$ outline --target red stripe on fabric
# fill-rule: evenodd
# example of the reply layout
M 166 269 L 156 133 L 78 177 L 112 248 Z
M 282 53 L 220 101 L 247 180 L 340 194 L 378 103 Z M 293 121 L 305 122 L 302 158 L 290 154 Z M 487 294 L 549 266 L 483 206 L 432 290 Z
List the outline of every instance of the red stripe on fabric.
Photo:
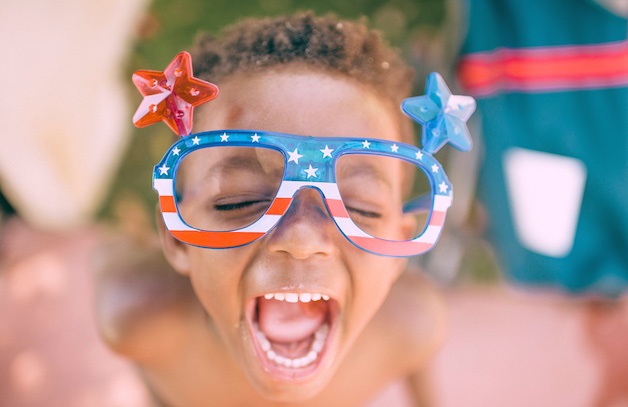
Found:
M 176 212 L 176 204 L 173 196 L 160 196 L 159 199 L 160 206 L 161 212 Z
M 289 206 L 292 200 L 292 198 L 275 198 L 275 199 L 270 208 L 268 209 L 267 214 L 272 215 L 283 215 Z
M 430 222 L 429 224 L 432 226 L 442 226 L 444 223 L 446 215 L 446 212 L 442 211 L 433 211 L 431 215 Z
M 258 232 L 220 232 L 198 231 L 170 231 L 174 237 L 186 243 L 202 247 L 217 248 L 226 248 L 240 246 L 251 242 L 264 235 L 264 233 Z
M 458 69 L 458 76 L 465 90 L 475 96 L 484 96 L 500 90 L 520 90 L 525 91 L 571 89 L 579 89 L 606 86 L 619 86 L 628 84 L 628 43 L 624 42 L 609 45 L 591 46 L 552 47 L 528 49 L 503 49 L 487 52 L 469 54 L 462 57 Z
M 326 199 L 326 203 L 329 209 L 330 213 L 333 217 L 345 218 L 349 217 L 348 213 L 341 200 L 333 199 Z
M 349 236 L 349 239 L 359 246 L 372 252 L 384 255 L 395 256 L 412 256 L 424 253 L 430 249 L 434 244 L 408 241 L 390 241 L 373 238 L 363 237 Z

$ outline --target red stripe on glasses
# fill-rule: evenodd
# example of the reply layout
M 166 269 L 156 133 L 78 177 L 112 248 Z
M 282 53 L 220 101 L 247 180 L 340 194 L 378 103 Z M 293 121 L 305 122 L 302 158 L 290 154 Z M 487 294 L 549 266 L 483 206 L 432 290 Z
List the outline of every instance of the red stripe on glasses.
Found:
M 331 199 L 326 199 L 326 203 L 329 209 L 331 215 L 334 217 L 348 218 L 349 216 L 344 205 L 341 200 Z
M 348 238 L 361 248 L 380 254 L 394 256 L 411 256 L 421 254 L 429 250 L 434 244 L 432 243 L 427 243 L 407 241 L 391 241 L 373 238 L 350 236 Z
M 220 232 L 198 231 L 171 231 L 172 235 L 183 242 L 198 246 L 212 248 L 229 248 L 244 245 L 251 242 L 264 235 L 262 232 Z
M 444 223 L 446 215 L 446 212 L 442 211 L 433 211 L 430 220 L 429 224 L 432 226 L 442 226 Z
M 283 215 L 286 211 L 290 204 L 292 200 L 292 198 L 279 198 L 279 197 L 274 200 L 272 204 L 269 208 L 267 212 L 268 215 Z
M 160 207 L 162 212 L 176 212 L 176 204 L 173 196 L 160 196 L 159 199 Z

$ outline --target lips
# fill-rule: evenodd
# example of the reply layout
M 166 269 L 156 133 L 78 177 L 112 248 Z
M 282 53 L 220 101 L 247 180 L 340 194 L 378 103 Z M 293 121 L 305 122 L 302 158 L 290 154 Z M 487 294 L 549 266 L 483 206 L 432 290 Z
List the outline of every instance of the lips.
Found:
M 328 352 L 338 312 L 338 303 L 326 294 L 304 292 L 300 293 L 288 292 L 278 292 L 262 295 L 251 300 L 247 319 L 253 339 L 254 351 L 263 369 L 280 379 L 292 381 L 308 377 L 315 373 Z

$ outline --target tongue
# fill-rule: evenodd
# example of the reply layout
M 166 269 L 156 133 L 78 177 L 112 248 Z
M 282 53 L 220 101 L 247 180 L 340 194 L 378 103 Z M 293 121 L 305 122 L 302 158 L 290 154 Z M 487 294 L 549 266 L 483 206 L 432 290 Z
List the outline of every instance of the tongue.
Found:
M 325 320 L 327 311 L 327 305 L 325 301 L 314 301 L 306 303 L 299 302 L 293 303 L 271 299 L 266 299 L 262 297 L 258 299 L 258 322 L 260 329 L 268 339 L 274 342 L 285 343 L 301 341 L 311 336 L 322 324 Z

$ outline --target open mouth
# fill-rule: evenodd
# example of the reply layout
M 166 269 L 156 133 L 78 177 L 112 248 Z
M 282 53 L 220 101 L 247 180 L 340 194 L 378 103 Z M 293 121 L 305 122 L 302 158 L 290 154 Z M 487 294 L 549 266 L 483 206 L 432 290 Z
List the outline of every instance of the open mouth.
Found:
M 315 293 L 269 293 L 253 299 L 250 309 L 249 318 L 255 350 L 265 370 L 281 377 L 292 380 L 304 378 L 314 373 L 324 358 L 329 347 L 330 339 L 337 313 L 338 306 L 336 301 L 325 294 Z

